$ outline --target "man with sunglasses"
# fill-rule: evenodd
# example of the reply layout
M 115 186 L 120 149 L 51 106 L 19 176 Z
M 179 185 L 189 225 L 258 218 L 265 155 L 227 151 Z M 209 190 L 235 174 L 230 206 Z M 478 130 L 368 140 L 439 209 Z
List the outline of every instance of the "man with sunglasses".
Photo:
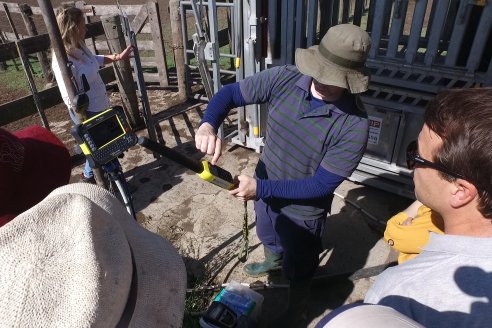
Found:
M 492 321 L 492 106 L 492 88 L 449 90 L 439 93 L 429 105 L 424 117 L 424 125 L 415 144 L 411 144 L 407 150 L 407 159 L 409 167 L 414 169 L 415 192 L 417 199 L 441 215 L 444 223 L 444 235 L 431 233 L 429 242 L 417 257 L 382 273 L 366 294 L 365 302 L 389 306 L 410 317 L 427 327 L 487 327 Z

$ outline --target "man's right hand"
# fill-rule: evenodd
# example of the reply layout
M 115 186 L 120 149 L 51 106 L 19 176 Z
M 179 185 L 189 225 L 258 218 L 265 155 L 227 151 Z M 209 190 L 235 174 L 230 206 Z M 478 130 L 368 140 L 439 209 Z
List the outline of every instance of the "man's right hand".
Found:
M 211 124 L 204 122 L 198 129 L 195 135 L 196 148 L 202 152 L 213 156 L 212 160 L 209 162 L 213 165 L 215 165 L 221 155 L 222 149 L 222 140 L 217 137 L 215 130 Z

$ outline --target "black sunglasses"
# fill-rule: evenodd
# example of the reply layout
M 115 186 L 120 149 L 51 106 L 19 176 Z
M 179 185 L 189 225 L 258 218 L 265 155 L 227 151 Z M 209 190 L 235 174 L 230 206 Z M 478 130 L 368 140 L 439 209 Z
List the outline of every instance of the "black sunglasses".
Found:
M 418 146 L 417 141 L 412 141 L 408 146 L 406 151 L 406 155 L 407 167 L 410 169 L 414 169 L 416 165 L 432 168 L 453 177 L 463 179 L 467 179 L 462 175 L 451 171 L 445 167 L 439 164 L 434 163 L 424 159 L 418 154 Z

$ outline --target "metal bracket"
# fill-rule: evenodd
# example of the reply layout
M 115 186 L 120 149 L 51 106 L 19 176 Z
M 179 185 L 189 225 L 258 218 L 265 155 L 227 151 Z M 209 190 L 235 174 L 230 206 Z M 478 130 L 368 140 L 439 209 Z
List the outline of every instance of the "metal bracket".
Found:
M 208 67 L 205 52 L 206 54 L 205 48 L 206 46 L 204 38 L 200 38 L 198 34 L 196 33 L 191 36 L 194 42 L 193 50 L 196 58 L 198 62 L 198 67 L 200 75 L 202 79 L 203 86 L 208 99 L 210 100 L 213 95 L 213 90 L 212 81 L 208 71 Z
M 214 52 L 214 48 L 215 44 L 211 42 L 207 42 L 204 48 L 204 57 L 206 60 L 210 60 L 212 61 L 216 60 Z

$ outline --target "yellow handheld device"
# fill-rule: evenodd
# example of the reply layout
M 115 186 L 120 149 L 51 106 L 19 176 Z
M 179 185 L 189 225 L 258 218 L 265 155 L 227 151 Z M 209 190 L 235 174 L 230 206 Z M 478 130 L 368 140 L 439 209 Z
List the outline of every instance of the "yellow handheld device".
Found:
M 228 190 L 232 190 L 235 186 L 231 173 L 217 166 L 211 164 L 207 161 L 202 161 L 203 168 L 202 172 L 197 175 L 204 180 L 212 183 L 220 187 Z
M 228 190 L 233 189 L 236 185 L 232 176 L 231 173 L 217 166 L 211 164 L 207 161 L 200 162 L 185 156 L 174 150 L 161 144 L 144 137 L 138 137 L 138 144 L 152 151 L 172 160 L 197 173 L 199 177 L 206 181 Z
M 106 164 L 117 157 L 137 143 L 138 139 L 128 123 L 122 107 L 118 106 L 114 106 L 87 120 L 73 128 L 71 132 L 79 145 L 82 151 L 88 160 L 91 167 L 94 168 L 100 165 Z

